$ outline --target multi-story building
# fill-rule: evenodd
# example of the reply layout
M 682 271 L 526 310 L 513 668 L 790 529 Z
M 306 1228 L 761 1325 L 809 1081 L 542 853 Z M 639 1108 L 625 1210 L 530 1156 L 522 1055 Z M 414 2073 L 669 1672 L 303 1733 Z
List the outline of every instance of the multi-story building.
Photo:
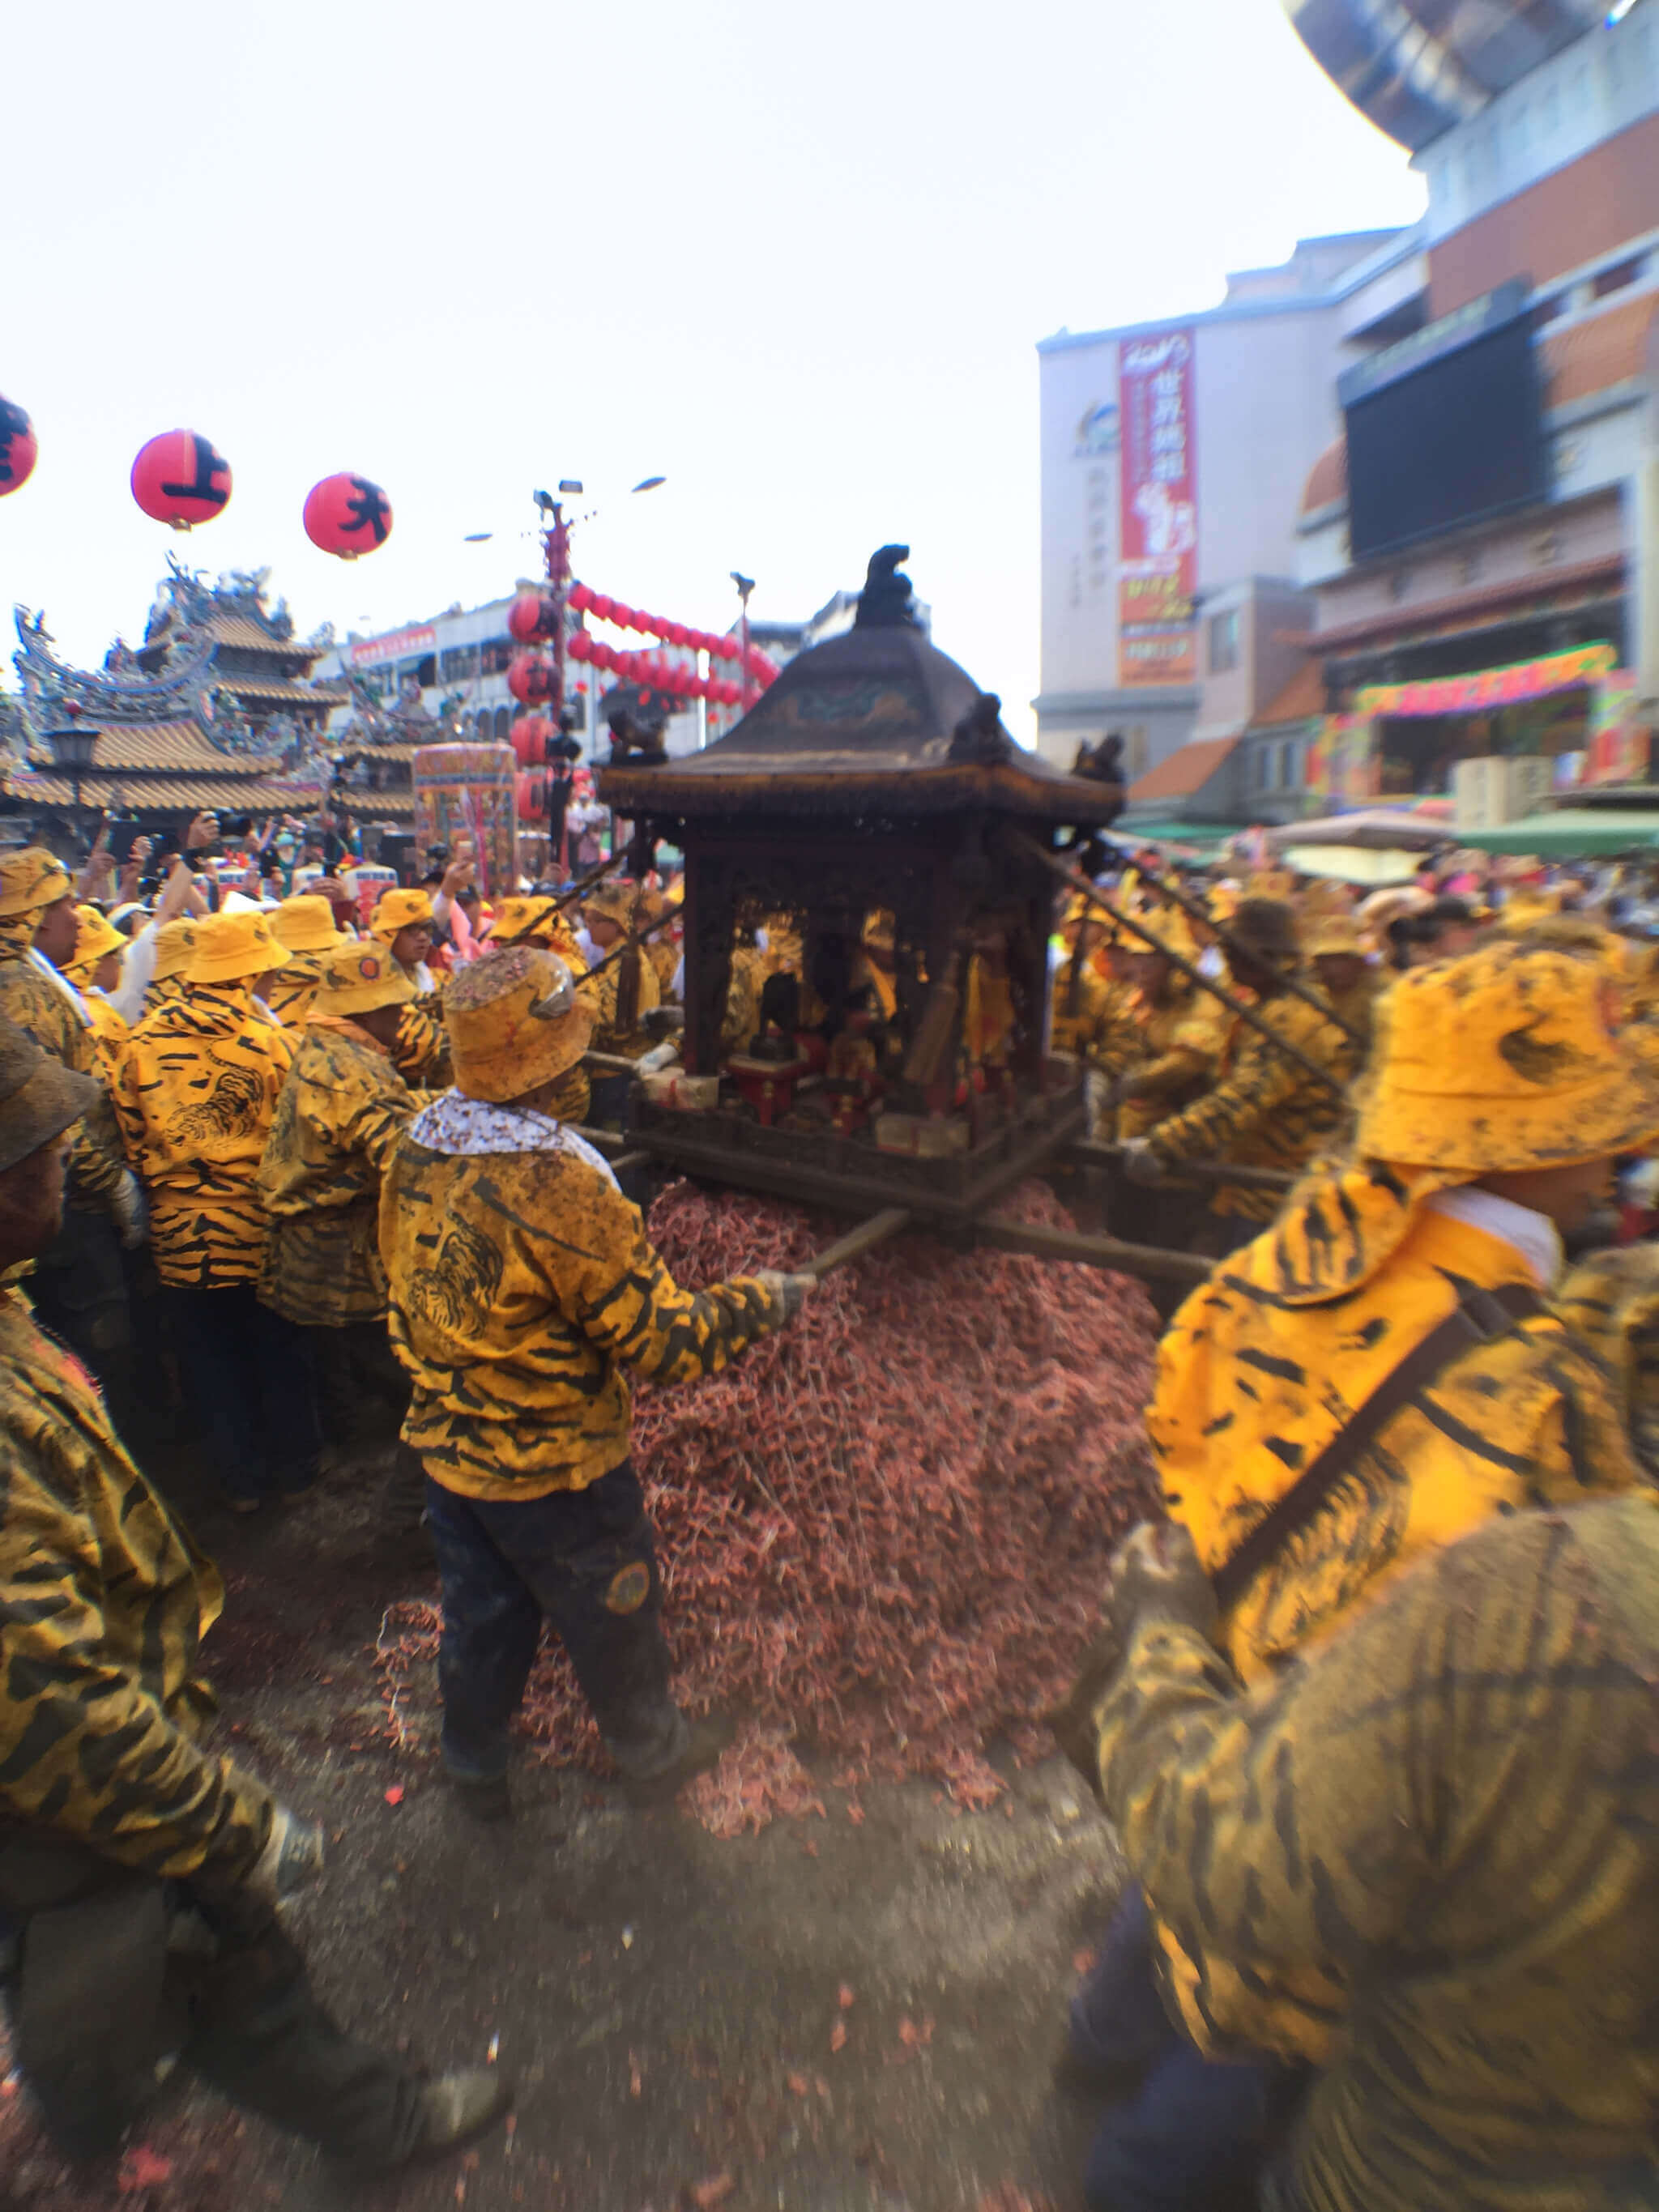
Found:
M 1542 791 L 1648 780 L 1648 742 L 1659 703 L 1659 0 L 1613 8 L 1558 0 L 1462 11 L 1448 30 L 1431 0 L 1381 12 L 1364 0 L 1301 0 L 1295 20 L 1313 51 L 1377 122 L 1412 147 L 1430 193 L 1397 342 L 1338 379 L 1345 426 L 1310 472 L 1302 496 L 1296 571 L 1317 607 L 1308 638 L 1329 707 L 1310 768 L 1313 798 L 1329 808 L 1464 793 L 1463 826 L 1533 804 Z M 1526 762 L 1503 775 L 1462 763 Z
M 1273 639 L 1279 629 L 1307 627 L 1294 610 L 1297 497 L 1310 470 L 1340 427 L 1334 384 L 1352 340 L 1368 332 L 1377 343 L 1394 330 L 1392 296 L 1416 249 L 1407 234 L 1378 232 L 1304 240 L 1283 267 L 1231 275 L 1220 305 L 1176 321 L 1053 336 L 1040 343 L 1042 487 L 1042 692 L 1036 702 L 1040 750 L 1068 764 L 1079 741 L 1121 732 L 1131 785 L 1191 739 L 1210 745 L 1237 736 L 1291 673 Z

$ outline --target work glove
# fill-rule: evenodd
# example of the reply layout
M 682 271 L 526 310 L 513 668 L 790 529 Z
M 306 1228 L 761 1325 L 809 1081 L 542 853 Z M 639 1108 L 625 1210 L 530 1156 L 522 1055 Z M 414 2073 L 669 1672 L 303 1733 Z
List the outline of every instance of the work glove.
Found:
M 1177 1620 L 1212 1637 L 1219 1617 L 1213 1592 L 1187 1530 L 1178 1524 L 1144 1522 L 1133 1530 L 1111 1562 L 1100 1623 L 1067 1696 L 1043 1716 L 1064 1755 L 1092 1789 L 1098 1789 L 1097 1734 L 1094 1717 L 1141 1623 L 1154 1617 Z
M 1150 1139 L 1138 1138 L 1125 1140 L 1120 1149 L 1121 1165 L 1127 1178 L 1134 1184 L 1150 1187 L 1161 1183 L 1164 1176 L 1164 1167 L 1153 1151 Z
M 1103 1613 L 1104 1624 L 1116 1634 L 1120 1654 L 1127 1653 L 1138 1629 L 1155 1619 L 1188 1627 L 1212 1640 L 1219 1617 L 1213 1587 L 1202 1565 L 1188 1531 L 1179 1522 L 1143 1522 L 1132 1531 L 1112 1560 Z
M 131 1170 L 123 1170 L 110 1201 L 110 1210 L 124 1247 L 131 1251 L 145 1243 L 149 1231 L 149 1210 L 143 1188 Z
M 791 1321 L 799 1310 L 805 1299 L 817 1286 L 817 1278 L 808 1273 L 793 1273 L 777 1270 L 763 1270 L 756 1277 L 773 1296 L 782 1301 L 784 1322 Z

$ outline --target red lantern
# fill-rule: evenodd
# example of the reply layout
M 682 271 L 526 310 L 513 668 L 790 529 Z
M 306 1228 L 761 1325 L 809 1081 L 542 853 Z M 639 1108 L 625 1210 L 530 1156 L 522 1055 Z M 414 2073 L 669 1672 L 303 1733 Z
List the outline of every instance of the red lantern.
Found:
M 567 650 L 570 658 L 580 662 L 586 662 L 590 659 L 592 649 L 592 641 L 586 631 L 575 630 L 568 640 Z
M 591 611 L 598 620 L 610 621 L 614 619 L 615 603 L 608 595 L 596 594 L 591 599 Z
M 180 530 L 216 519 L 228 503 L 231 489 L 231 467 L 206 438 L 188 430 L 175 430 L 151 439 L 135 458 L 130 483 L 135 501 L 148 516 Z
M 507 669 L 507 687 L 514 698 L 525 706 L 540 706 L 552 700 L 556 687 L 556 672 L 552 660 L 544 653 L 526 651 L 514 655 Z
M 392 518 L 390 505 L 382 489 L 362 476 L 343 471 L 319 481 L 307 495 L 301 516 L 306 534 L 319 549 L 348 561 L 379 548 L 390 533 Z
M 586 612 L 593 604 L 594 595 L 589 587 L 584 583 L 578 582 L 572 586 L 568 595 L 568 603 L 577 613 Z
M 520 773 L 515 779 L 515 796 L 516 811 L 520 820 L 531 819 L 545 814 L 545 784 L 544 777 Z
M 552 602 L 538 591 L 526 590 L 515 597 L 509 610 L 507 625 L 510 635 L 518 641 L 527 644 L 553 636 L 556 630 L 556 611 Z
M 33 471 L 39 448 L 29 416 L 24 409 L 0 396 L 0 497 L 18 490 Z
M 544 766 L 547 755 L 546 750 L 552 732 L 550 721 L 545 716 L 533 714 L 520 717 L 514 722 L 511 732 L 511 741 L 520 766 L 526 769 Z

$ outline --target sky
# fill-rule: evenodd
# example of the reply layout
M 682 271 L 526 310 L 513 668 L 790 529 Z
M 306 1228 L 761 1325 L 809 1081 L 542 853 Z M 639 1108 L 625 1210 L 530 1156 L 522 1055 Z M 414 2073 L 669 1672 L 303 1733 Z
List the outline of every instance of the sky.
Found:
M 1038 667 L 1037 339 L 1052 332 L 1183 314 L 1218 301 L 1225 271 L 1282 261 L 1297 236 L 1411 222 L 1424 206 L 1420 180 L 1319 72 L 1272 0 L 849 0 L 830 10 L 789 0 L 286 0 L 281 8 L 173 0 L 161 20 L 121 0 L 35 6 L 7 21 L 8 113 L 0 163 L 11 230 L 0 271 L 0 392 L 32 414 L 41 452 L 32 481 L 0 504 L 0 606 L 42 610 L 66 658 L 95 661 L 118 630 L 136 641 L 169 550 L 201 570 L 267 567 L 300 625 L 374 631 L 496 596 L 538 567 L 532 492 L 572 477 L 587 488 L 574 569 L 597 590 L 692 625 L 724 629 L 735 611 L 732 568 L 756 578 L 756 619 L 800 619 L 861 577 L 874 547 L 902 540 L 939 644 L 1005 701 L 1009 726 L 1029 742 Z M 205 433 L 233 465 L 234 495 L 221 517 L 185 537 L 142 516 L 127 488 L 132 456 L 150 434 L 181 426 Z M 387 544 L 349 566 L 310 547 L 300 516 L 310 484 L 342 468 L 380 482 L 395 512 Z

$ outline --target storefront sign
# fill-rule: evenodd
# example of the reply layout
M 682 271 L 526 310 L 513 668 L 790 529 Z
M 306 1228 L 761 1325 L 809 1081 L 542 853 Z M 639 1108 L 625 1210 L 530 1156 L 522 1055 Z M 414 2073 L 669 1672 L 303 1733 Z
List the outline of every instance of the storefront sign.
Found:
M 1632 670 L 1617 670 L 1603 679 L 1594 698 L 1589 716 L 1587 748 L 1581 780 L 1586 785 L 1646 781 L 1649 775 L 1650 732 L 1635 722 L 1637 673 Z
M 1600 684 L 1614 667 L 1618 654 L 1611 643 L 1598 643 L 1565 653 L 1466 675 L 1363 688 L 1354 702 L 1358 713 L 1371 716 L 1420 717 L 1482 713 L 1571 689 Z
M 1192 683 L 1197 676 L 1196 628 L 1197 531 L 1194 332 L 1178 330 L 1122 343 L 1120 371 L 1121 492 L 1119 586 L 1120 684 L 1124 687 Z
M 1310 743 L 1305 781 L 1310 793 L 1325 801 L 1332 813 L 1369 804 L 1376 798 L 1380 773 L 1376 725 L 1367 714 L 1326 715 L 1317 736 Z
M 360 667 L 420 653 L 435 652 L 437 642 L 435 629 L 430 624 L 413 626 L 350 646 L 352 665 Z

